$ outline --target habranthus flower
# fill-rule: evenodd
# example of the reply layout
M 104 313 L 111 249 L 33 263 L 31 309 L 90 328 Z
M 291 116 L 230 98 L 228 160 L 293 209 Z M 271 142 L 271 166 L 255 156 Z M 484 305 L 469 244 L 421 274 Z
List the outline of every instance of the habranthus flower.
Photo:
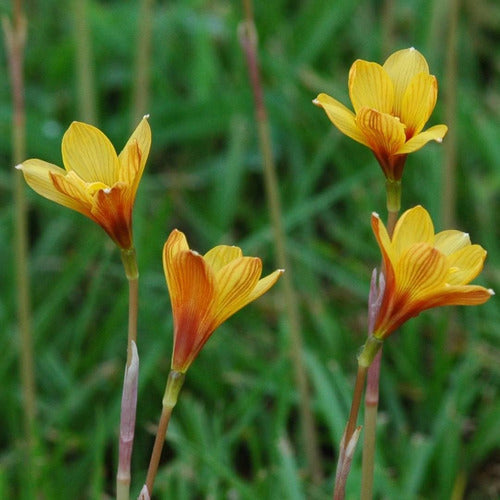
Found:
M 215 247 L 202 256 L 189 248 L 185 235 L 174 229 L 165 243 L 163 253 L 163 265 L 172 305 L 174 326 L 174 343 L 171 369 L 184 374 L 206 342 L 217 327 L 236 312 L 268 291 L 276 282 L 283 271 L 278 270 L 261 279 L 262 263 L 259 258 L 243 256 L 240 247 L 220 245 Z
M 387 178 L 391 180 L 400 180 L 407 155 L 421 148 L 431 140 L 441 142 L 447 131 L 447 125 L 437 125 L 422 131 L 435 106 L 437 97 L 437 78 L 430 74 L 428 65 L 424 57 L 414 48 L 396 51 L 386 60 L 383 66 L 376 63 L 362 60 L 355 61 L 350 70 L 348 83 L 349 93 L 354 112 L 335 99 L 323 93 L 319 94 L 313 103 L 323 108 L 332 123 L 343 133 L 360 143 L 372 149 Z
M 373 334 L 376 338 L 384 339 L 410 318 L 429 308 L 451 305 L 475 305 L 485 303 L 495 292 L 481 286 L 468 284 L 481 272 L 487 252 L 479 245 L 470 243 L 469 234 L 456 230 L 447 230 L 435 234 L 432 221 L 427 211 L 420 205 L 405 212 L 398 220 L 391 240 L 384 225 L 377 214 L 372 214 L 372 227 L 383 256 L 383 270 L 385 285 L 379 311 L 375 321 Z
M 151 132 L 146 115 L 140 123 L 118 156 L 109 139 L 98 129 L 82 122 L 73 122 L 65 133 L 62 140 L 62 158 L 65 169 L 39 159 L 30 159 L 15 167 L 21 169 L 29 186 L 41 195 L 55 202 L 84 214 L 101 226 L 121 249 L 129 249 L 133 246 L 132 227 L 132 212 L 137 190 L 149 152 L 151 143 Z

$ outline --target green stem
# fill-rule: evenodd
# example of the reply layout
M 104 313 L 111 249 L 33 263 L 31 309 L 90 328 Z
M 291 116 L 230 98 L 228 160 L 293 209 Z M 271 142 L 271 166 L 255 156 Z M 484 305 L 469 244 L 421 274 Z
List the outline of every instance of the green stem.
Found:
M 178 372 L 174 370 L 171 370 L 168 378 L 164 395 L 162 401 L 162 410 L 149 466 L 145 485 L 150 496 L 152 493 L 161 455 L 171 415 L 176 403 L 185 378 L 185 373 Z
M 19 363 L 22 391 L 24 426 L 26 445 L 26 465 L 25 470 L 29 471 L 28 475 L 27 487 L 29 496 L 35 496 L 36 483 L 38 475 L 35 458 L 37 444 L 36 421 L 36 389 L 31 318 L 30 283 L 28 268 L 28 232 L 27 207 L 22 173 L 15 170 L 13 191 L 15 212 L 14 235 L 14 247 L 17 301 L 17 313 L 20 342 L 20 356 Z M 13 111 L 12 142 L 12 157 L 14 164 L 18 164 L 24 160 L 26 153 L 26 142 L 23 64 L 27 25 L 26 18 L 23 12 L 21 0 L 14 0 L 12 24 L 6 17 L 2 19 L 7 50 L 10 74 Z
M 257 35 L 253 17 L 253 6 L 251 0 L 244 0 L 245 15 L 246 19 L 240 26 L 240 41 L 246 57 L 251 85 L 253 92 L 259 142 L 263 160 L 264 178 L 267 200 L 269 207 L 278 267 L 286 269 L 282 279 L 283 285 L 285 306 L 289 323 L 291 343 L 291 357 L 300 400 L 299 408 L 302 437 L 309 466 L 309 470 L 314 483 L 319 484 L 322 480 L 322 469 L 318 443 L 310 401 L 310 391 L 303 359 L 303 343 L 301 333 L 301 319 L 299 313 L 298 299 L 294 289 L 292 268 L 286 251 L 285 234 L 276 171 L 272 149 L 267 111 L 264 100 L 257 54 Z

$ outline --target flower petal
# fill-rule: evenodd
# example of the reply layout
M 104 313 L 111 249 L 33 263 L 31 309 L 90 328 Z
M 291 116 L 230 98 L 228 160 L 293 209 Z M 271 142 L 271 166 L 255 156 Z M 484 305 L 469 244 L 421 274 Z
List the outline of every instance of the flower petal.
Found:
M 392 54 L 384 63 L 383 67 L 391 79 L 394 85 L 394 105 L 391 113 L 397 116 L 401 116 L 401 112 L 404 93 L 412 80 L 418 73 L 423 73 L 429 74 L 429 68 L 427 62 L 422 54 L 412 47 L 412 48 L 400 50 Z
M 390 114 L 393 108 L 394 92 L 394 85 L 386 71 L 377 63 L 360 60 L 356 60 L 352 66 L 349 75 L 349 92 L 351 101 L 356 114 L 363 108 L 371 108 L 383 113 Z
M 425 131 L 420 133 L 413 137 L 399 148 L 396 154 L 407 154 L 415 151 L 421 148 L 430 141 L 433 140 L 437 142 L 442 142 L 443 137 L 445 136 L 448 130 L 448 126 L 441 124 L 431 127 Z
M 362 108 L 356 116 L 356 122 L 359 128 L 362 132 L 369 146 L 378 157 L 385 158 L 392 156 L 404 145 L 406 138 L 403 124 L 396 117 L 386 114 L 381 113 L 376 110 L 368 108 Z
M 430 245 L 426 243 L 418 243 L 410 247 L 401 257 L 396 266 L 396 275 L 398 279 L 398 293 L 405 296 L 405 301 L 411 309 L 411 303 L 415 301 L 420 300 L 424 297 L 440 292 L 445 285 L 445 281 L 448 271 L 448 266 L 446 257 Z
M 115 149 L 107 137 L 97 128 L 87 124 L 79 122 L 73 122 L 64 135 L 62 142 L 62 153 L 64 165 L 67 171 L 74 170 L 85 182 L 95 182 L 100 181 L 111 187 L 118 179 L 119 164 Z
M 215 313 L 214 318 L 214 329 L 248 303 L 247 298 L 256 286 L 262 271 L 262 264 L 260 259 L 255 257 L 242 257 L 230 262 L 216 273 L 215 277 L 216 283 L 216 304 L 214 308 Z
M 119 180 L 124 182 L 129 185 L 134 193 L 137 189 L 140 180 L 148 157 L 151 145 L 151 130 L 147 120 L 148 116 L 145 116 L 141 121 L 129 139 L 118 157 L 120 166 L 119 169 Z
M 420 205 L 404 212 L 396 224 L 392 238 L 392 246 L 398 259 L 412 245 L 423 242 L 433 246 L 434 240 L 434 229 L 432 221 L 428 212 Z
M 437 81 L 435 76 L 424 73 L 418 73 L 411 81 L 404 93 L 401 106 L 400 118 L 406 127 L 405 132 L 408 139 L 421 132 L 433 111 L 437 100 Z
M 25 179 L 28 184 L 35 192 L 48 199 L 66 207 L 70 208 L 83 214 L 89 216 L 90 212 L 90 208 L 85 202 L 86 195 L 83 193 L 84 198 L 80 199 L 80 191 L 75 192 L 72 187 L 67 189 L 61 189 L 61 184 L 65 185 L 70 183 L 65 182 L 66 171 L 50 163 L 37 159 L 29 159 L 22 163 L 19 167 L 22 171 Z M 61 180 L 58 182 L 54 183 L 54 179 Z
M 172 263 L 174 256 L 183 251 L 188 251 L 189 248 L 185 234 L 175 228 L 170 234 L 164 246 L 163 251 L 163 265 L 166 277 L 168 287 L 170 288 L 169 282 L 173 280 L 175 277 L 170 274 L 170 270 L 173 268 Z
M 317 96 L 313 103 L 318 106 L 322 107 L 333 124 L 343 133 L 349 137 L 366 146 L 369 146 L 364 136 L 356 124 L 354 113 L 341 103 L 326 94 L 322 93 Z
M 448 259 L 450 269 L 450 273 L 446 281 L 451 285 L 465 285 L 474 279 L 482 270 L 487 253 L 480 245 L 475 244 L 464 247 L 450 255 Z
M 449 256 L 461 248 L 462 248 L 471 244 L 469 234 L 461 231 L 455 230 L 445 230 L 435 235 L 434 242 L 434 246 L 444 254 Z
M 222 268 L 230 262 L 238 258 L 242 257 L 242 252 L 240 248 L 235 246 L 220 245 L 213 248 L 206 253 L 204 257 L 205 261 L 212 270 L 212 272 L 216 273 Z
M 284 272 L 284 269 L 278 269 L 269 275 L 259 280 L 257 284 L 250 294 L 247 296 L 246 303 L 249 303 L 255 300 L 261 296 L 271 288 L 277 281 Z
M 125 184 L 121 183 L 117 183 L 111 188 L 101 189 L 96 192 L 94 196 L 94 201 L 91 211 L 93 217 L 101 226 L 121 249 L 129 249 L 132 245 L 132 204 L 130 200 L 130 193 Z
M 493 290 L 476 285 L 464 285 L 460 286 L 449 286 L 441 290 L 439 294 L 427 301 L 426 309 L 433 307 L 457 305 L 479 305 L 484 303 L 491 298 L 494 294 Z
M 174 320 L 174 348 L 172 358 L 172 368 L 178 371 L 185 372 L 191 363 L 210 336 L 214 329 L 209 327 L 212 323 L 212 309 L 214 297 L 214 278 L 202 256 L 192 251 L 183 251 L 176 253 L 170 258 L 167 254 L 165 244 L 163 257 L 164 269 L 171 300 Z

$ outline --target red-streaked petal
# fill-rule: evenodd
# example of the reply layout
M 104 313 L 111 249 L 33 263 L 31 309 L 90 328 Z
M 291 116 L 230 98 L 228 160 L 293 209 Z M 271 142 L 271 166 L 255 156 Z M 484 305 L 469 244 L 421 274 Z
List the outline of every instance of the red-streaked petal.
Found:
M 259 280 L 255 287 L 247 297 L 246 303 L 250 303 L 258 298 L 268 291 L 278 280 L 285 270 L 280 269 L 275 271 L 269 275 Z
M 111 188 L 103 189 L 96 192 L 94 196 L 94 200 L 91 211 L 93 217 L 101 226 L 121 249 L 128 249 L 133 246 L 132 231 L 132 205 L 128 189 L 124 184 L 118 183 Z
M 366 108 L 362 108 L 356 116 L 356 123 L 363 134 L 370 148 L 374 151 L 376 155 L 385 158 L 392 156 L 404 145 L 406 138 L 403 124 L 396 117 L 386 114 L 381 113 L 374 109 Z
M 395 154 L 406 154 L 411 153 L 420 149 L 426 144 L 432 140 L 441 143 L 448 130 L 448 126 L 442 124 L 431 127 L 425 131 L 420 133 L 413 137 L 401 146 Z
M 91 213 L 86 194 L 85 193 L 75 192 L 75 188 L 65 181 L 66 171 L 50 163 L 37 159 L 29 159 L 24 162 L 18 167 L 22 172 L 27 184 L 36 192 L 42 196 L 61 205 L 79 212 L 87 216 Z
M 431 115 L 436 103 L 437 97 L 437 81 L 435 77 L 426 73 L 420 73 L 413 78 L 404 93 L 402 101 L 400 118 L 406 127 L 405 132 L 408 139 L 420 133 Z
M 232 261 L 217 272 L 215 276 L 216 284 L 216 304 L 214 307 L 214 329 L 248 303 L 247 298 L 256 286 L 260 277 L 262 269 L 262 264 L 260 259 L 255 257 L 242 257 Z
M 146 116 L 142 119 L 118 157 L 120 166 L 119 169 L 119 180 L 124 182 L 129 185 L 135 194 L 140 180 L 148 157 L 151 145 L 151 130 Z
M 64 135 L 62 142 L 62 153 L 64 166 L 68 172 L 73 170 L 86 182 L 102 182 L 111 187 L 118 180 L 119 162 L 114 147 L 106 136 L 97 128 L 87 124 L 79 122 L 73 122 Z
M 322 93 L 313 101 L 314 104 L 323 108 L 331 122 L 343 133 L 354 140 L 366 146 L 368 146 L 366 139 L 356 124 L 355 118 L 355 114 L 340 102 L 327 95 Z
M 356 114 L 363 108 L 371 108 L 383 113 L 389 114 L 392 112 L 394 97 L 394 85 L 386 71 L 377 63 L 360 60 L 356 60 L 352 66 L 349 75 L 349 93 L 352 104 Z
M 181 252 L 190 250 L 185 234 L 175 228 L 170 234 L 164 245 L 163 252 L 163 264 L 168 288 L 170 289 L 170 282 L 176 278 L 170 274 L 173 268 L 172 263 L 174 256 Z
M 214 282 L 213 275 L 200 255 L 192 251 L 183 251 L 176 253 L 172 256 L 167 255 L 164 248 L 163 260 L 165 273 L 170 295 L 174 320 L 174 347 L 172 359 L 172 368 L 181 372 L 185 372 L 213 331 L 210 327 L 212 323 L 212 309 L 214 298 Z

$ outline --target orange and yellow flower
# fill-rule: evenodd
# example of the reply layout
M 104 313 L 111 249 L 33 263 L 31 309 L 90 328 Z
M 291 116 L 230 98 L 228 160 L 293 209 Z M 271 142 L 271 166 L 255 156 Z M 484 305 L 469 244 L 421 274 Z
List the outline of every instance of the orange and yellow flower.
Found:
M 136 194 L 149 152 L 151 143 L 151 131 L 146 116 L 140 123 L 118 156 L 109 139 L 98 129 L 82 122 L 73 122 L 64 135 L 62 141 L 62 156 L 65 169 L 39 159 L 28 159 L 16 167 L 21 169 L 29 186 L 41 195 L 55 202 L 84 214 L 101 226 L 121 249 L 127 250 L 133 246 L 132 227 L 132 211 Z
M 422 131 L 435 106 L 437 97 L 437 81 L 435 76 L 429 74 L 428 64 L 423 56 L 414 48 L 396 51 L 386 60 L 383 66 L 376 63 L 362 60 L 355 61 L 350 70 L 348 83 L 349 93 L 354 112 L 335 99 L 323 93 L 319 94 L 313 103 L 323 108 L 332 123 L 344 134 L 372 149 L 387 178 L 391 180 L 400 180 L 407 155 L 421 148 L 431 140 L 441 142 L 447 131 L 446 125 L 437 125 Z
M 383 270 L 385 285 L 379 311 L 375 321 L 373 334 L 375 338 L 384 339 L 410 318 L 429 308 L 451 305 L 475 305 L 484 303 L 495 293 L 481 286 L 468 284 L 481 272 L 487 252 L 478 244 L 472 245 L 468 234 L 455 230 L 448 230 L 435 234 L 432 221 L 427 211 L 419 205 L 405 212 L 398 220 L 391 240 L 384 225 L 377 214 L 372 214 L 372 227 L 383 256 Z
M 189 248 L 185 235 L 174 229 L 165 243 L 163 253 L 163 265 L 172 305 L 174 325 L 174 344 L 171 369 L 184 374 L 206 342 L 217 327 L 236 312 L 269 290 L 276 282 L 283 271 L 278 270 L 261 279 L 262 263 L 259 258 L 243 256 L 240 247 L 220 245 L 215 247 L 202 256 Z

